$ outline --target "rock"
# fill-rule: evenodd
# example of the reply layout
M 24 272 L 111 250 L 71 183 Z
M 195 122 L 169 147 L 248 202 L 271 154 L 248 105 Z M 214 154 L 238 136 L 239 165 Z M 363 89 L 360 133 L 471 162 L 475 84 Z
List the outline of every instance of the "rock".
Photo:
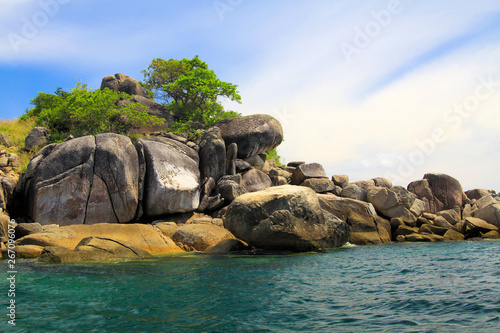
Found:
M 232 180 L 220 180 L 217 186 L 216 191 L 224 200 L 224 204 L 229 205 L 236 198 L 248 192 L 243 186 Z
M 372 204 L 348 198 L 340 198 L 333 195 L 317 194 L 322 208 L 323 209 L 344 221 L 351 227 L 351 233 L 349 237 L 349 242 L 356 245 L 373 244 L 380 244 L 384 242 L 379 233 L 379 228 L 376 223 L 379 222 L 377 214 Z
M 237 156 L 237 145 L 236 143 L 232 143 L 227 147 L 226 152 L 226 174 L 230 175 L 234 175 L 238 173 L 238 168 L 236 164 Z
M 311 179 L 306 179 L 301 185 L 301 186 L 305 186 L 310 188 L 314 190 L 317 193 L 324 193 L 332 191 L 336 188 L 335 187 L 334 183 L 330 180 L 326 178 L 309 178 Z
M 82 225 L 74 225 L 64 226 L 40 233 L 29 235 L 22 238 L 16 241 L 16 245 L 36 245 L 44 247 L 53 246 L 62 247 L 72 251 L 83 239 L 90 237 L 95 237 L 112 239 L 119 242 L 128 242 L 152 254 L 162 254 L 177 253 L 184 252 L 169 238 L 165 237 L 159 229 L 151 225 L 139 224 L 116 224 L 102 223 L 104 224 Z
M 428 220 L 434 220 L 437 216 L 437 215 L 430 213 L 424 213 L 423 212 L 422 217 L 427 219 Z
M 16 259 L 29 259 L 38 258 L 41 254 L 43 251 L 43 247 L 34 245 L 27 245 L 23 246 L 17 246 L 15 247 Z M 8 251 L 2 251 L 2 258 L 7 260 L 8 256 Z
M 414 216 L 418 218 L 419 217 L 425 212 L 425 204 L 422 200 L 418 199 L 415 199 L 413 202 L 412 206 L 410 207 L 410 211 Z
M 409 235 L 404 236 L 404 241 L 413 242 L 439 242 L 444 240 L 445 239 L 441 236 L 432 234 L 418 234 L 414 233 Z
M 349 184 L 349 185 L 343 188 L 341 193 L 341 197 L 348 198 L 361 201 L 367 201 L 367 191 L 354 184 Z
M 153 223 L 155 227 L 157 227 L 162 233 L 164 235 L 169 238 L 172 238 L 172 235 L 177 231 L 178 227 L 178 225 L 174 222 L 156 222 L 158 223 Z
M 0 145 L 2 145 L 7 148 L 9 148 L 13 146 L 13 144 L 8 138 L 7 134 L 3 133 L 0 133 Z
M 433 224 L 436 226 L 448 229 L 452 229 L 453 227 L 444 217 L 440 216 L 439 216 L 435 219 L 433 220 Z
M 392 183 L 389 179 L 382 177 L 376 177 L 378 178 L 373 178 L 372 181 L 373 181 L 375 186 L 380 187 L 384 187 L 390 189 L 394 186 L 393 185 Z
M 301 252 L 342 246 L 349 239 L 349 228 L 347 224 L 334 216 L 322 210 L 315 192 L 307 187 L 285 186 L 273 187 L 263 191 L 245 194 L 235 199 L 228 209 L 225 220 L 225 226 L 237 237 L 255 247 L 270 250 Z
M 279 176 L 271 176 L 273 175 L 269 176 L 272 182 L 272 186 L 278 186 L 287 185 L 289 183 L 286 178 Z
M 28 183 L 28 215 L 33 220 L 43 225 L 55 223 L 68 225 L 85 223 L 87 207 L 94 177 L 93 171 L 95 159 L 96 141 L 94 136 L 85 136 L 62 143 L 54 147 L 47 156 L 43 157 L 40 162 L 36 155 L 31 161 L 26 174 L 33 173 L 33 177 Z
M 424 234 L 425 233 L 430 234 L 434 234 L 442 236 L 448 231 L 453 229 L 446 228 L 431 224 L 425 224 L 421 226 L 418 233 Z
M 291 179 L 292 175 L 293 174 L 289 172 L 278 167 L 272 167 L 269 172 L 269 176 L 276 176 L 285 178 L 285 179 L 288 183 Z
M 373 180 L 363 180 L 359 181 L 352 182 L 349 184 L 355 185 L 367 191 L 370 188 L 375 186 L 375 181 Z
M 3 168 L 8 166 L 9 162 L 9 156 L 8 158 L 7 154 L 2 154 L 4 155 L 0 155 L 0 168 Z
M 465 236 L 459 232 L 452 229 L 448 229 L 443 236 L 444 238 L 444 240 L 451 241 L 461 241 L 465 239 Z
M 413 182 L 408 185 L 408 190 L 416 194 L 418 198 L 425 202 L 426 206 L 426 211 L 432 213 L 436 213 L 443 210 L 451 209 L 457 207 L 462 207 L 464 203 L 463 199 L 466 197 L 463 191 L 461 184 L 454 178 L 448 175 L 442 174 L 436 174 L 430 173 L 425 175 L 423 180 Z
M 491 194 L 487 191 L 489 190 L 481 189 L 474 189 L 465 192 L 466 196 L 471 200 L 475 200 L 474 199 L 478 200 L 486 196 L 491 196 Z
M 487 239 L 500 239 L 500 233 L 497 231 L 491 231 L 481 234 L 481 237 Z
M 29 151 L 33 150 L 36 147 L 41 148 L 45 146 L 48 142 L 50 138 L 50 135 L 48 129 L 44 127 L 36 127 L 32 129 L 28 135 L 25 140 L 25 149 Z
M 400 235 L 406 236 L 409 235 L 414 234 L 418 232 L 418 228 L 414 228 L 404 225 L 400 225 L 395 232 L 394 235 L 396 237 Z
M 10 222 L 10 218 L 6 214 L 1 211 L 0 212 L 0 243 L 7 242 L 9 238 L 8 227 Z
M 103 78 L 102 80 L 100 89 L 102 90 L 108 88 L 113 91 L 120 92 L 124 92 L 130 95 L 138 95 L 143 97 L 147 97 L 147 96 L 139 82 L 133 78 L 123 74 L 115 74 L 114 76 L 110 75 Z
M 77 262 L 100 261 L 114 259 L 122 259 L 126 258 L 139 259 L 151 257 L 151 254 L 136 246 L 127 242 L 104 238 L 96 237 L 89 237 L 81 240 L 74 251 L 59 247 L 46 247 L 40 256 L 39 261 L 49 263 L 72 263 Z
M 234 161 L 236 173 L 242 173 L 252 169 L 252 167 L 249 163 L 245 161 L 240 159 L 237 159 Z
M 200 147 L 199 155 L 200 161 L 200 172 L 201 180 L 210 177 L 217 181 L 226 174 L 226 148 L 221 136 L 221 130 L 217 127 L 211 127 L 205 132 L 199 145 Z
M 221 227 L 216 226 L 212 224 L 190 224 L 186 225 L 180 226 L 172 236 L 172 240 L 177 243 L 178 242 L 193 248 L 198 251 L 203 251 L 219 243 L 220 241 L 228 239 L 234 239 L 234 236 L 227 230 Z
M 472 213 L 472 216 L 483 220 L 490 224 L 491 224 L 497 227 L 500 227 L 500 203 L 496 203 L 477 210 Z
M 312 163 L 308 164 L 302 164 L 297 167 L 294 171 L 291 178 L 291 185 L 299 185 L 303 183 L 306 179 L 317 178 L 328 178 L 324 169 L 322 165 L 317 163 Z
M 99 222 L 124 223 L 131 221 L 135 216 L 137 211 L 139 186 L 138 181 L 139 176 L 137 152 L 128 137 L 111 133 L 82 137 L 65 142 L 54 147 L 45 156 L 35 156 L 31 161 L 26 174 L 32 174 L 32 179 L 28 188 L 28 215 L 35 221 L 43 225 L 54 223 L 63 225 L 76 224 L 90 224 Z
M 253 169 L 243 174 L 242 179 L 242 185 L 248 192 L 252 192 L 261 191 L 266 189 L 272 186 L 272 182 L 268 175 L 267 175 L 261 171 Z
M 391 225 L 389 221 L 379 216 L 377 216 L 376 218 L 375 216 L 375 221 L 377 228 L 378 233 L 382 243 L 387 244 L 387 243 L 391 243 L 392 239 L 392 232 Z
M 345 186 L 349 185 L 349 177 L 346 175 L 334 175 L 333 177 L 332 175 L 332 180 L 336 186 L 338 186 L 342 188 L 347 187 Z
M 43 227 L 38 223 L 34 222 L 36 223 L 20 223 L 16 225 L 15 232 L 16 238 L 18 239 L 28 235 L 37 233 L 42 232 L 44 231 Z
M 198 154 L 192 149 L 181 143 L 170 139 L 157 137 L 140 138 L 136 143 L 140 155 L 142 155 L 146 165 L 147 172 L 146 172 L 144 188 L 144 211 L 147 216 L 159 216 L 167 214 L 186 212 L 192 211 L 197 209 L 200 202 L 200 172 L 198 166 Z
M 417 196 L 413 193 L 408 191 L 408 190 L 401 186 L 394 186 L 390 189 L 398 195 L 401 201 L 405 206 L 406 208 L 411 210 L 412 207 L 417 199 Z M 425 205 L 423 201 L 419 200 L 423 206 L 425 211 Z M 420 215 L 416 215 L 416 216 L 420 216 L 421 214 Z
M 9 173 L 8 175 L 4 176 L 0 176 L 0 209 L 4 210 L 8 208 L 13 201 L 14 192 L 16 188 L 17 182 L 18 182 L 17 175 L 13 173 Z
M 301 165 L 307 163 L 303 161 L 292 161 L 287 164 L 288 167 L 296 168 Z
M 245 159 L 245 162 L 249 164 L 252 167 L 256 169 L 261 171 L 263 170 L 265 165 L 266 159 L 267 158 L 265 154 L 258 154 L 260 155 L 255 155 Z
M 459 222 L 461 221 L 461 211 L 459 207 L 454 208 L 456 209 L 451 209 L 442 211 L 437 213 L 437 216 L 440 216 L 446 219 L 447 222 L 454 226 L 455 225 Z
M 479 232 L 483 232 L 483 233 L 491 231 L 498 231 L 498 227 L 487 222 L 479 218 L 471 217 L 467 218 L 466 218 L 465 222 L 467 227 L 473 230 L 478 230 Z
M 237 239 L 226 239 L 221 241 L 215 245 L 208 248 L 205 251 L 206 254 L 215 255 L 224 255 L 253 250 L 247 243 Z
M 487 195 L 489 196 L 485 196 L 479 199 L 475 202 L 474 207 L 478 209 L 482 209 L 487 207 L 491 205 L 498 204 L 498 200 L 497 202 L 491 195 Z
M 238 147 L 238 158 L 244 159 L 259 154 L 276 147 L 283 141 L 283 131 L 279 121 L 268 115 L 258 114 L 254 115 L 234 118 L 224 120 L 214 125 L 220 128 L 222 137 L 226 144 L 236 143 Z

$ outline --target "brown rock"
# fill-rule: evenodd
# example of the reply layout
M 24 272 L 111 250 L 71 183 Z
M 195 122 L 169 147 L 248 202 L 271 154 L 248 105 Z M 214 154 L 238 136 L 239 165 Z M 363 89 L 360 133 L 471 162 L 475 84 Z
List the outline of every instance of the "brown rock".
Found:
M 318 163 L 311 163 L 307 164 L 302 164 L 297 167 L 294 171 L 291 178 L 291 185 L 299 185 L 303 183 L 306 179 L 315 178 L 328 178 L 324 169 L 322 165 Z
M 452 229 L 450 229 L 446 231 L 447 232 L 443 235 L 444 239 L 444 240 L 453 241 L 460 241 L 465 239 L 465 236 L 461 233 Z
M 470 218 L 466 218 L 465 222 L 467 226 L 471 229 L 476 229 L 482 232 L 496 231 L 500 228 L 487 222 L 481 219 L 472 217 L 468 217 Z
M 349 185 L 349 179 L 348 175 L 334 175 L 333 177 L 332 175 L 332 180 L 336 186 L 338 186 L 342 188 L 347 187 L 345 186 Z
M 223 240 L 235 238 L 229 231 L 221 227 L 216 226 L 212 224 L 190 224 L 178 227 L 178 228 L 172 236 L 172 240 L 177 243 L 178 242 L 191 247 L 198 251 L 203 251 L 210 247 L 215 245 Z
M 212 255 L 225 255 L 245 251 L 249 251 L 253 249 L 246 243 L 240 240 L 236 239 L 227 239 L 221 241 L 215 245 L 210 247 L 205 250 L 205 253 Z
M 441 227 L 431 224 L 425 224 L 421 226 L 418 233 L 424 234 L 425 233 L 430 234 L 434 234 L 442 236 L 449 230 L 453 230 L 454 229 L 450 229 Z
M 268 175 L 267 175 L 261 171 L 253 169 L 243 174 L 242 179 L 242 185 L 248 192 L 252 192 L 261 191 L 266 189 L 272 186 L 272 182 Z
M 439 242 L 444 240 L 445 239 L 441 236 L 432 234 L 418 234 L 414 233 L 409 235 L 404 236 L 405 241 L 412 242 Z
M 334 183 L 330 180 L 326 178 L 312 178 L 310 179 L 306 179 L 301 185 L 301 186 L 305 186 L 310 188 L 314 190 L 317 193 L 324 193 L 332 191 L 336 188 L 335 187 Z

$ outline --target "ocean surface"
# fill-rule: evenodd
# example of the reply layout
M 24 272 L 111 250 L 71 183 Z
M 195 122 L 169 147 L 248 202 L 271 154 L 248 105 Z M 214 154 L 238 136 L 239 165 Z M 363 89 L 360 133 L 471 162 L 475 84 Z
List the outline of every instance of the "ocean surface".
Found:
M 469 332 L 500 332 L 500 241 L 477 242 L 392 244 L 388 245 L 351 247 L 334 250 L 328 253 L 256 256 L 211 256 L 191 254 L 157 258 L 149 260 L 106 263 L 49 265 L 31 261 L 17 262 L 16 298 L 16 327 L 8 326 L 6 313 L 8 285 L 4 277 L 1 285 L 3 316 L 0 332 Z M 7 262 L 0 261 L 2 272 L 7 272 Z

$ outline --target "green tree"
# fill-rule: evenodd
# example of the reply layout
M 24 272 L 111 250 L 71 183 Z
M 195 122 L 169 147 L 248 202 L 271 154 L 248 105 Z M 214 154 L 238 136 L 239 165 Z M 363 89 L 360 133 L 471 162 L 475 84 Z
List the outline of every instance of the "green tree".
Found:
M 214 119 L 218 119 L 224 111 L 218 100 L 221 96 L 237 102 L 241 104 L 241 97 L 237 90 L 238 86 L 234 84 L 222 81 L 218 79 L 214 71 L 209 69 L 207 64 L 196 55 L 193 59 L 184 59 L 180 60 L 170 59 L 168 61 L 160 58 L 154 59 L 148 69 L 143 71 L 144 75 L 144 80 L 143 85 L 146 89 L 151 91 L 156 99 L 161 100 L 168 105 L 178 119 L 199 121 L 208 124 Z
M 117 104 L 119 100 L 130 100 L 131 96 L 121 92 L 116 92 L 109 89 L 91 91 L 85 84 L 78 83 L 76 87 L 69 92 L 58 89 L 55 94 L 41 93 L 30 102 L 34 107 L 26 112 L 25 117 L 36 117 L 36 125 L 47 127 L 51 133 L 56 134 L 56 139 L 65 134 L 72 134 L 76 136 L 112 132 L 125 134 L 130 124 L 151 125 L 162 124 L 164 120 L 148 114 L 147 108 L 138 103 L 131 103 L 124 105 Z

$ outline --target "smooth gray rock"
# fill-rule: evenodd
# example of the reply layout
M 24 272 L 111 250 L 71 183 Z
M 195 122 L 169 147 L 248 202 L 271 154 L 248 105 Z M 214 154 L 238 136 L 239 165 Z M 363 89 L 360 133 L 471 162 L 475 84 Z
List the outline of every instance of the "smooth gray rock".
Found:
M 199 145 L 200 147 L 199 153 L 200 163 L 200 172 L 201 180 L 210 177 L 217 181 L 226 174 L 226 148 L 221 136 L 221 130 L 217 127 L 210 127 L 204 134 Z
M 238 147 L 238 158 L 244 159 L 264 152 L 278 146 L 283 141 L 283 131 L 281 125 L 278 120 L 268 115 L 260 114 L 246 116 L 224 120 L 214 125 L 221 129 L 222 138 L 228 146 L 232 143 L 236 143 Z
M 254 169 L 242 174 L 242 185 L 248 192 L 252 192 L 261 191 L 266 189 L 272 186 L 272 182 L 268 175 L 267 175 L 261 171 Z
M 29 151 L 35 148 L 35 147 L 42 148 L 47 144 L 50 138 L 50 135 L 48 129 L 44 127 L 36 127 L 32 129 L 28 135 L 25 140 L 25 149 Z

